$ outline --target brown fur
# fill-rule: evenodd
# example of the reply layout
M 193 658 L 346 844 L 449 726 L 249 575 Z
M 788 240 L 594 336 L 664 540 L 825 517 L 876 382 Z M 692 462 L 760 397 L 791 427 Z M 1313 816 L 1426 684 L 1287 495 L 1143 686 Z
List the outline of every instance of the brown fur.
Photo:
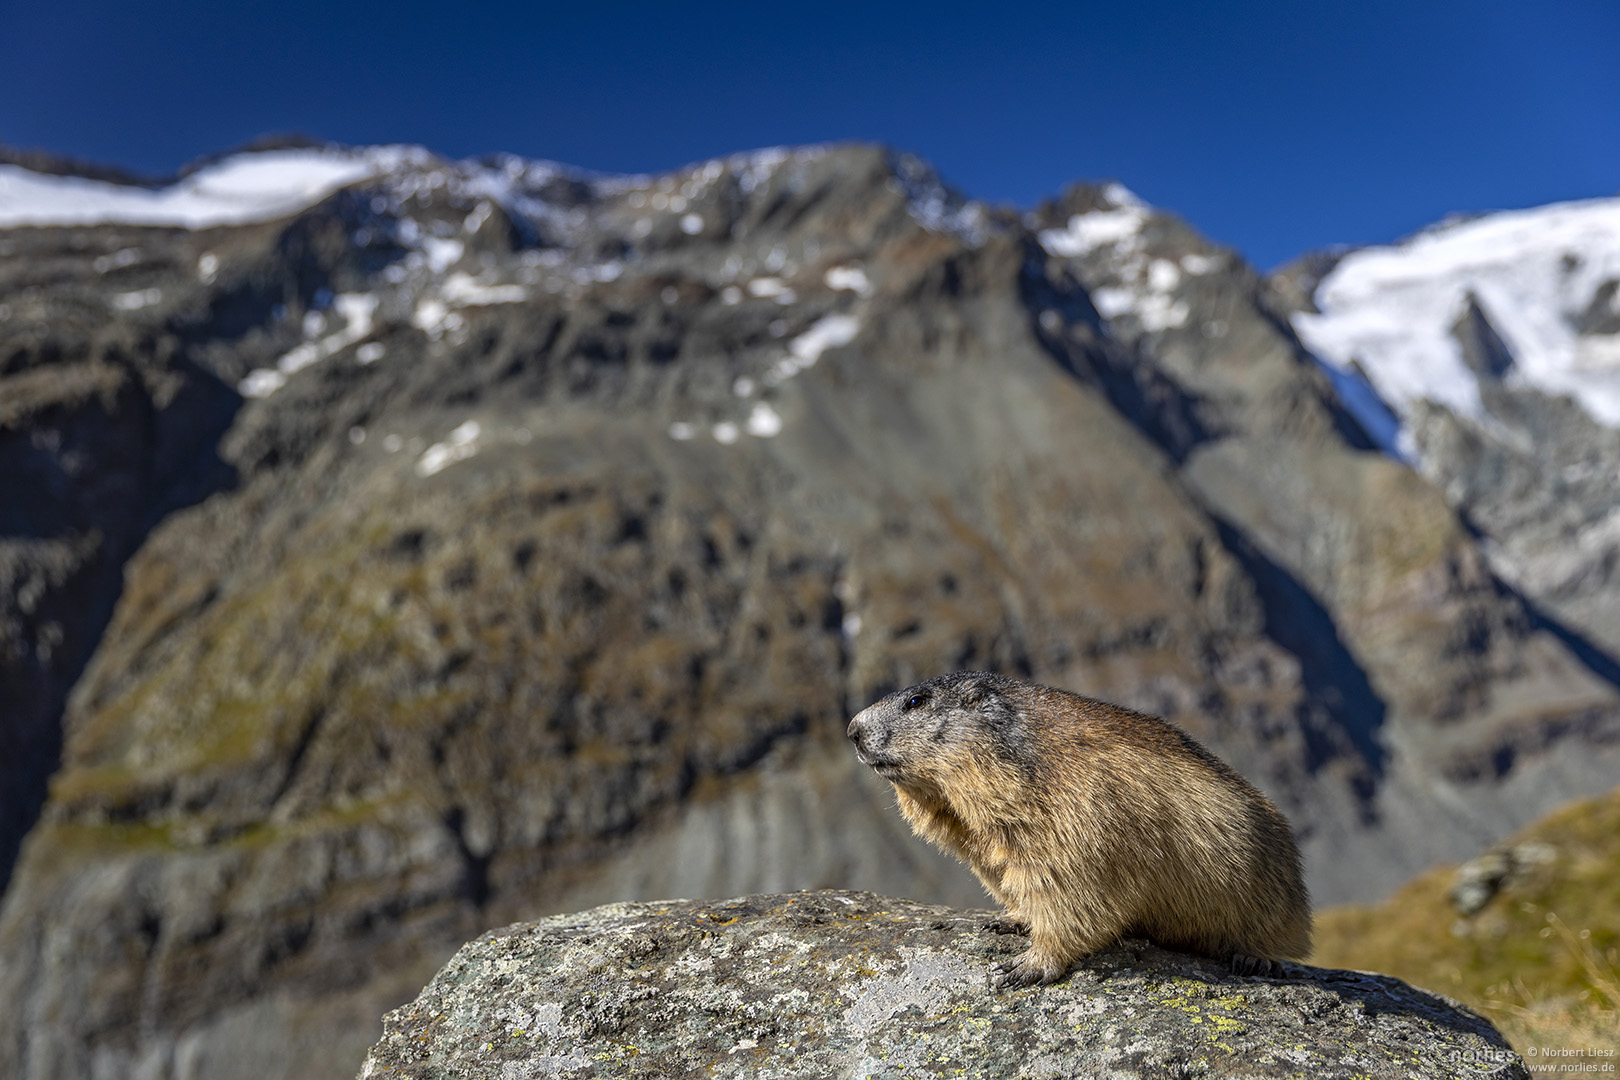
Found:
M 1029 927 L 1030 948 L 1001 969 L 1001 985 L 1047 984 L 1063 976 L 1073 962 L 1128 935 L 1144 936 L 1166 947 L 1230 959 L 1235 967 L 1264 969 L 1280 958 L 1301 958 L 1310 951 L 1311 918 L 1297 850 L 1286 819 L 1257 789 L 1178 729 L 1164 721 L 1081 696 L 975 671 L 947 676 L 889 695 L 854 717 L 847 730 L 861 760 L 894 783 L 901 811 L 917 833 L 966 863 L 1014 921 Z

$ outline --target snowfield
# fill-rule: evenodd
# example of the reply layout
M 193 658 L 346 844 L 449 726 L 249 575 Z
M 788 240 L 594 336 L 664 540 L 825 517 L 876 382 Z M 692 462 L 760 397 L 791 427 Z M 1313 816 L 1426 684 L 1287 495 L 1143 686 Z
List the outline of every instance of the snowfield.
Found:
M 395 165 L 402 154 L 387 147 L 361 150 L 302 149 L 238 154 L 203 168 L 167 187 L 153 188 L 37 173 L 16 166 L 0 165 L 0 227 L 90 225 L 109 223 L 200 228 L 270 220 L 307 208 L 342 187 L 370 177 Z
M 1354 379 L 1354 365 L 1360 368 L 1386 403 L 1402 416 L 1420 398 L 1443 404 L 1461 416 L 1483 419 L 1478 376 L 1467 367 L 1453 329 L 1472 298 L 1514 357 L 1504 382 L 1571 397 L 1602 423 L 1620 427 L 1620 333 L 1582 332 L 1582 322 L 1615 322 L 1620 263 L 1620 199 L 1601 199 L 1493 214 L 1461 223 L 1437 226 L 1397 245 L 1360 250 L 1347 255 L 1320 284 L 1314 298 L 1321 314 L 1297 314 L 1292 323 L 1306 346 L 1339 378 Z

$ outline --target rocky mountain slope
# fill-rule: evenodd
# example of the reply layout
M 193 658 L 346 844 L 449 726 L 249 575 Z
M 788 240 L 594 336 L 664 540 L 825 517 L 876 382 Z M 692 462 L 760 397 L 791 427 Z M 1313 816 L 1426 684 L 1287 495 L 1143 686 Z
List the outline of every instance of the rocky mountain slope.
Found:
M 356 1068 L 384 1009 L 408 998 L 460 943 L 488 926 L 608 900 L 847 886 L 966 904 L 977 884 L 915 842 L 841 738 L 848 715 L 886 690 L 950 668 L 981 666 L 1022 674 L 1172 717 L 1272 793 L 1297 824 L 1318 898 L 1376 897 L 1435 860 L 1462 858 L 1571 796 L 1608 786 L 1620 762 L 1620 694 L 1609 652 L 1507 584 L 1440 486 L 1383 451 L 1333 367 L 1319 368 L 1286 320 L 1291 292 L 1120 188 L 1080 187 L 1026 217 L 962 200 L 914 158 L 851 146 L 756 152 L 654 177 L 602 177 L 509 157 L 454 164 L 412 148 L 284 147 L 225 157 L 159 187 L 0 165 L 0 466 L 0 544 L 5 843 L 23 842 L 0 911 L 0 1072 L 21 1077 L 345 1075 Z

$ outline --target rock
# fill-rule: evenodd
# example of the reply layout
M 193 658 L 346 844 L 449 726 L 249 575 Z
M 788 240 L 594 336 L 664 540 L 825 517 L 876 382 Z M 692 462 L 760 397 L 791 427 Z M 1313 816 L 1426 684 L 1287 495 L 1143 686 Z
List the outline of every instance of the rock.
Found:
M 817 891 L 724 900 L 618 904 L 493 931 L 462 948 L 413 1002 L 387 1015 L 384 1034 L 361 1068 L 360 1078 L 640 1076 L 858 1077 L 1223 1076 L 1397 1077 L 1478 1075 L 1529 1077 L 1523 1063 L 1490 1024 L 1461 1006 L 1388 977 L 1289 964 L 1283 978 L 1237 978 L 1221 964 L 1132 940 L 1089 958 L 1056 986 L 997 994 L 987 988 L 986 969 L 1023 948 L 1022 938 L 984 929 L 993 913 L 927 905 L 860 892 Z
M 1502 852 L 1491 852 L 1470 861 L 1457 869 L 1449 896 L 1453 908 L 1461 915 L 1468 916 L 1476 913 L 1490 901 L 1513 870 L 1513 864 L 1509 854 Z
M 1421 402 L 1410 411 L 1413 440 L 1421 456 L 1419 469 L 1487 540 L 1483 547 L 1496 574 L 1565 626 L 1568 638 L 1591 654 L 1613 657 L 1620 649 L 1620 480 L 1620 431 L 1595 420 L 1572 399 L 1509 383 L 1481 383 L 1482 419 L 1470 419 L 1434 402 Z
M 1558 851 L 1550 845 L 1531 841 L 1488 852 L 1465 863 L 1456 870 L 1449 894 L 1452 907 L 1460 915 L 1471 916 L 1479 912 L 1514 878 L 1523 876 L 1557 861 Z

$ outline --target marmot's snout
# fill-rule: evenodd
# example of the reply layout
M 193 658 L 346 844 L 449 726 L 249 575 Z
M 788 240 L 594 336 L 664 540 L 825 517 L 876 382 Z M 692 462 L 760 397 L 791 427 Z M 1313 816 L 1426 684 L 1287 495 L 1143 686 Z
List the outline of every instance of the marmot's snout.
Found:
M 871 730 L 870 717 L 871 709 L 869 708 L 857 714 L 850 722 L 846 730 L 846 735 L 855 746 L 858 759 L 868 766 L 875 764 L 869 750 L 878 748 L 872 744 L 882 741 L 875 737 Z
M 892 745 L 894 733 L 893 726 L 880 711 L 885 702 L 881 701 L 857 714 L 850 722 L 845 733 L 855 747 L 858 760 L 863 764 L 876 770 L 880 775 L 889 776 L 899 764 Z

